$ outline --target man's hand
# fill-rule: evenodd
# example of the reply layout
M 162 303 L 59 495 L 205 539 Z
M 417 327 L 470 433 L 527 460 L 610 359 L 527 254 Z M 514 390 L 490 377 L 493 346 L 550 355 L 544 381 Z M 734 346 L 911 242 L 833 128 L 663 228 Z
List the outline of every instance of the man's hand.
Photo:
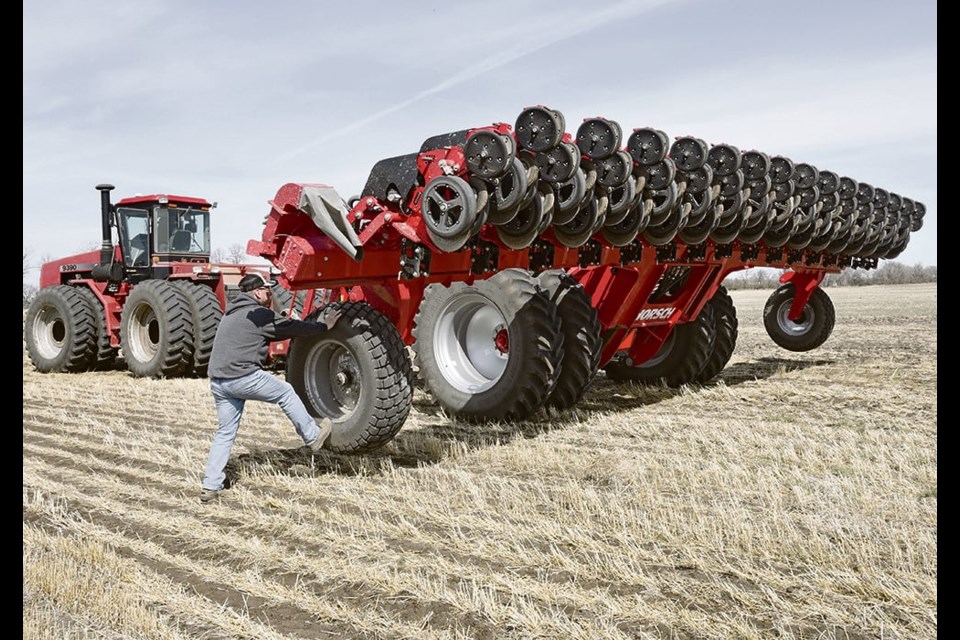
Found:
M 341 316 L 341 311 L 338 309 L 327 309 L 320 318 L 320 322 L 322 322 L 326 325 L 328 330 L 333 328 Z

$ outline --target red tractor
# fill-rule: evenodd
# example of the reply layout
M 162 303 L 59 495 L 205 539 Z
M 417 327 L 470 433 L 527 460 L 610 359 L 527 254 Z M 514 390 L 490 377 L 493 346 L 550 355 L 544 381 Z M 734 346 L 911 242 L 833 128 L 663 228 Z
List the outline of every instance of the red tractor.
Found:
M 40 289 L 28 309 L 25 321 L 25 338 L 31 362 L 42 372 L 76 372 L 116 367 L 120 350 L 127 368 L 137 377 L 205 376 L 215 333 L 225 305 L 241 277 L 252 270 L 269 273 L 269 266 L 217 264 L 210 263 L 210 214 L 216 204 L 201 198 L 161 194 L 129 197 L 110 204 L 111 184 L 97 185 L 101 198 L 102 248 L 48 262 L 41 266 Z

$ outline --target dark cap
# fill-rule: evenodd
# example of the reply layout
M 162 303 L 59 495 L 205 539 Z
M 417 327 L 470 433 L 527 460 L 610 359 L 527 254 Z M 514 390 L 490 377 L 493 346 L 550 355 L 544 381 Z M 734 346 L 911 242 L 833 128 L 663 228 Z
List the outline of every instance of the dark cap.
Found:
M 260 274 L 256 273 L 251 273 L 242 278 L 239 283 L 239 288 L 241 292 L 250 292 L 263 287 L 271 287 L 277 284 L 277 282 L 273 280 L 268 280 Z

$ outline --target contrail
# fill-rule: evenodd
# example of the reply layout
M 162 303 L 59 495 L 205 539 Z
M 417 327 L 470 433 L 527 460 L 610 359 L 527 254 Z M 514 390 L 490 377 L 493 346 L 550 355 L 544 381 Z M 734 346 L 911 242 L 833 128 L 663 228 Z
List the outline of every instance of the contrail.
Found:
M 519 38 L 517 43 L 484 60 L 459 71 L 448 78 L 432 86 L 361 119 L 329 132 L 302 146 L 277 157 L 275 163 L 286 161 L 301 155 L 331 140 L 342 137 L 420 101 L 517 60 L 556 43 L 566 40 L 616 20 L 650 11 L 677 0 L 627 0 L 607 8 L 590 13 L 572 23 L 568 20 L 557 19 L 541 28 L 539 36 Z

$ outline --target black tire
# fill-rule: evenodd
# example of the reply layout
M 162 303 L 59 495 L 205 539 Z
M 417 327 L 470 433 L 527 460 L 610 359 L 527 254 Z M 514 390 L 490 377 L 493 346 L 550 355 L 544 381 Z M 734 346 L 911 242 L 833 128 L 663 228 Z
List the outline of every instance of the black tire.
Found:
M 84 287 L 75 288 L 86 301 L 95 317 L 96 327 L 96 343 L 94 359 L 92 363 L 92 368 L 98 370 L 107 370 L 116 368 L 119 348 L 111 346 L 111 337 L 107 327 L 105 309 L 95 293 L 91 289 Z
M 164 280 L 148 280 L 136 285 L 124 304 L 121 319 L 121 347 L 128 370 L 136 377 L 180 377 L 193 362 L 193 336 L 192 315 L 186 297 L 172 283 Z
M 782 348 L 795 352 L 803 352 L 812 350 L 822 345 L 832 333 L 835 323 L 835 309 L 828 295 L 819 286 L 814 290 L 804 309 L 799 322 L 790 321 L 788 316 L 794 297 L 794 284 L 787 283 L 775 290 L 768 299 L 764 307 L 763 318 L 765 329 L 773 341 Z
M 276 313 L 285 317 L 291 317 L 295 319 L 302 319 L 306 299 L 309 289 L 304 289 L 293 292 L 285 288 L 278 284 L 271 286 L 272 300 L 271 307 Z M 314 305 L 319 304 L 319 298 L 315 297 Z M 315 290 L 319 293 L 322 290 Z
M 562 410 L 575 406 L 582 398 L 596 377 L 602 348 L 601 327 L 598 318 L 598 314 L 583 286 L 563 270 L 551 270 L 540 274 L 537 279 L 540 287 L 555 306 L 560 320 L 563 337 L 563 356 L 556 384 L 545 405 Z
M 697 376 L 696 381 L 702 384 L 712 380 L 722 371 L 729 361 L 734 351 L 738 335 L 738 321 L 735 307 L 732 299 L 725 287 L 721 286 L 708 303 L 712 310 L 715 330 L 710 352 L 706 362 Z
M 607 377 L 615 381 L 632 381 L 650 385 L 664 385 L 674 388 L 696 381 L 698 375 L 703 369 L 710 354 L 713 340 L 714 322 L 712 315 L 712 308 L 706 304 L 698 317 L 690 322 L 676 326 L 656 354 L 645 362 L 634 366 L 614 359 L 604 367 Z
M 457 281 L 448 286 L 433 283 L 427 287 L 415 318 L 413 350 L 420 375 L 426 387 L 447 413 L 469 421 L 523 420 L 539 410 L 551 395 L 559 374 L 563 357 L 563 337 L 556 308 L 537 288 L 537 281 L 526 271 L 519 269 L 505 269 L 491 278 L 470 285 Z
M 193 329 L 193 358 L 189 369 L 198 377 L 206 377 L 214 341 L 219 323 L 223 315 L 223 311 L 215 292 L 210 287 L 184 280 L 171 281 L 183 294 L 187 301 L 191 313 Z
M 41 289 L 28 307 L 24 325 L 25 339 L 29 357 L 39 372 L 78 372 L 90 370 L 96 361 L 97 343 L 97 323 L 90 305 L 78 288 L 64 284 Z
M 365 453 L 383 446 L 400 431 L 412 407 L 413 385 L 412 370 L 406 347 L 396 327 L 387 317 L 364 302 L 335 302 L 319 308 L 309 315 L 308 319 L 316 318 L 326 309 L 339 309 L 342 315 L 332 329 L 318 335 L 296 337 L 291 340 L 286 366 L 286 377 L 313 416 L 330 418 L 334 426 L 326 447 L 337 453 Z

